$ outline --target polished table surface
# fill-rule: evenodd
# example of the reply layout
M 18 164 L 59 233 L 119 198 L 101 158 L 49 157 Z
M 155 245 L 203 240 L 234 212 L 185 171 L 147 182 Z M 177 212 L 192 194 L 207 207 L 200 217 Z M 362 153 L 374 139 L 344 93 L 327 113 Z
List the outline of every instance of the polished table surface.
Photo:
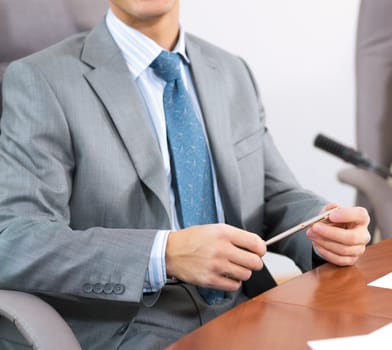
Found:
M 346 336 L 366 334 L 392 322 L 392 290 L 369 286 L 368 283 L 392 272 L 392 238 L 368 247 L 366 252 L 354 267 L 338 267 L 327 263 L 320 267 L 288 281 L 254 298 L 213 320 L 171 345 L 168 349 L 172 350 L 187 349 L 195 350 L 200 349 L 263 349 L 284 350 L 310 349 L 306 341 Z

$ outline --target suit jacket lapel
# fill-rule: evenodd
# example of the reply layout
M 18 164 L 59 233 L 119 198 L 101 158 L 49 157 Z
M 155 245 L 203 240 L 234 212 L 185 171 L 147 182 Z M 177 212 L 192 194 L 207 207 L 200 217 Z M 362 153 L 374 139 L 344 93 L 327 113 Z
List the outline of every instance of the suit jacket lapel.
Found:
M 205 54 L 200 46 L 192 40 L 192 36 L 188 35 L 187 40 L 186 49 L 191 62 L 191 68 L 203 115 L 209 142 L 218 180 L 218 184 L 221 195 L 227 223 L 237 226 L 242 226 L 241 213 L 240 176 L 235 154 L 233 149 L 229 116 L 227 108 L 227 96 L 225 95 L 224 82 L 217 62 L 211 57 Z
M 160 149 L 135 83 L 132 78 L 120 51 L 111 37 L 103 21 L 86 39 L 81 59 L 94 68 L 84 75 L 106 108 L 130 156 L 140 178 L 156 195 L 160 200 L 167 213 L 169 226 L 170 210 L 167 178 L 165 173 Z
M 167 213 L 169 222 L 170 215 L 169 192 L 167 181 L 159 146 L 150 123 L 135 83 L 131 78 L 129 71 L 119 49 L 111 37 L 104 20 L 86 39 L 81 59 L 93 68 L 84 75 L 106 108 L 127 150 L 140 178 L 159 198 Z M 227 220 L 232 225 L 241 226 L 240 183 L 240 177 L 236 159 L 232 145 L 231 132 L 224 92 L 224 83 L 217 62 L 203 52 L 201 47 L 193 41 L 191 36 L 187 36 L 187 52 L 191 61 L 191 68 L 203 115 L 212 155 L 216 170 L 219 188 Z

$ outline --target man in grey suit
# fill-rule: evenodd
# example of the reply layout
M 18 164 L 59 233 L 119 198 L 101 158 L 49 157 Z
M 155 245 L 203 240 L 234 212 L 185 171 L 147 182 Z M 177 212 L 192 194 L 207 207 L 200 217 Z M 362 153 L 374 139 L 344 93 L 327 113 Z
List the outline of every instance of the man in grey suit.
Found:
M 53 305 L 68 322 L 84 349 L 150 349 L 162 348 L 195 328 L 268 287 L 262 286 L 269 275 L 263 268 L 262 258 L 266 251 L 265 239 L 333 205 L 301 188 L 279 154 L 265 125 L 265 116 L 251 72 L 242 60 L 190 34 L 185 34 L 179 25 L 179 0 L 112 0 L 106 19 L 90 33 L 75 36 L 41 52 L 11 64 L 4 77 L 0 145 L 0 287 L 25 291 L 39 295 Z M 216 223 L 183 227 L 165 128 L 162 95 L 165 84 L 150 65 L 163 49 L 180 54 L 182 77 L 206 136 L 210 158 L 217 216 Z M 317 261 L 329 261 L 338 265 L 353 265 L 364 251 L 369 238 L 367 212 L 361 208 L 338 208 L 330 216 L 329 220 L 273 245 L 271 249 L 291 257 L 303 271 L 311 269 Z M 199 287 L 224 291 L 224 299 L 211 305 L 201 297 Z

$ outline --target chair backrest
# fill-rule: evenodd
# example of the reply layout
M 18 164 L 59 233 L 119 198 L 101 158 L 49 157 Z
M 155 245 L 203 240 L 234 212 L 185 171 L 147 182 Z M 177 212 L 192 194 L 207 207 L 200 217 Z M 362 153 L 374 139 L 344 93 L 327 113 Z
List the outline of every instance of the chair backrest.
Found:
M 95 25 L 102 19 L 108 7 L 108 0 L 0 0 L 0 89 L 3 75 L 6 68 L 10 62 L 17 59 L 45 48 L 73 34 L 91 29 Z M 1 114 L 1 91 L 0 93 L 0 116 Z
M 371 159 L 389 168 L 392 163 L 392 40 L 392 0 L 362 0 L 359 13 L 357 36 L 356 61 L 357 111 L 357 138 L 358 148 Z
M 358 21 L 356 52 L 356 124 L 357 145 L 358 149 L 374 161 L 389 168 L 392 163 L 392 38 L 392 0 L 362 0 L 360 5 Z M 367 195 L 358 190 L 356 204 L 368 208 L 371 218 L 370 230 L 372 234 L 377 226 L 375 210 L 371 204 Z

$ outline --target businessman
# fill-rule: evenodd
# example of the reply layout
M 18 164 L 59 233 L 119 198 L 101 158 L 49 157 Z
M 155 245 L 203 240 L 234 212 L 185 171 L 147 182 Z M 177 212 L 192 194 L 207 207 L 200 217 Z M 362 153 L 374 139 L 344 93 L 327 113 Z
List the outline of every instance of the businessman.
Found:
M 336 206 L 303 189 L 294 178 L 275 146 L 265 123 L 265 117 L 253 76 L 243 60 L 192 35 L 186 34 L 179 24 L 179 0 L 111 0 L 108 15 L 92 32 L 75 36 L 41 52 L 11 64 L 4 77 L 0 145 L 0 287 L 36 293 L 54 306 L 70 325 L 84 349 L 160 349 L 204 323 L 275 284 L 262 262 L 268 238 L 328 208 Z M 324 260 L 339 265 L 353 265 L 362 254 L 369 239 L 367 212 L 361 208 L 337 208 L 326 221 L 315 224 L 311 228 L 272 245 L 271 250 L 287 255 L 305 272 Z

